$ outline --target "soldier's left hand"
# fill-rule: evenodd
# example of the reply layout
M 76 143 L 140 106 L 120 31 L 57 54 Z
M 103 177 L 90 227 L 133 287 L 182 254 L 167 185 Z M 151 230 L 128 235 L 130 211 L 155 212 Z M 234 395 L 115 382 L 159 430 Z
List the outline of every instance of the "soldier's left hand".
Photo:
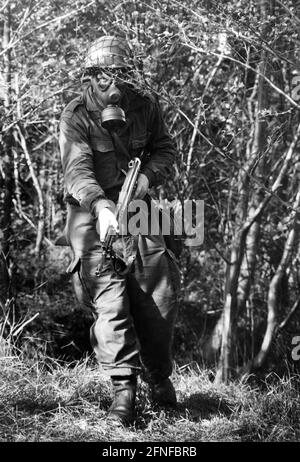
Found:
M 149 181 L 146 175 L 142 173 L 140 173 L 137 180 L 137 184 L 134 196 L 134 199 L 143 199 L 149 188 Z

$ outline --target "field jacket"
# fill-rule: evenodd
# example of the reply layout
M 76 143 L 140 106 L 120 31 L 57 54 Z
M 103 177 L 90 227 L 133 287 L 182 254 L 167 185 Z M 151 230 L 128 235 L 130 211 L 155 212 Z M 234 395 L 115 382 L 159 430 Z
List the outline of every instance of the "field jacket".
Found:
M 60 125 L 60 135 L 59 139 L 65 186 L 65 199 L 72 204 L 79 205 L 97 218 L 100 209 L 109 205 L 108 199 L 116 202 L 125 177 L 123 170 L 127 171 L 128 158 L 121 152 L 108 131 L 101 126 L 101 110 L 103 109 L 93 95 L 92 87 L 90 85 L 81 95 L 70 102 L 62 113 Z M 136 93 L 128 89 L 122 97 L 120 104 L 126 114 L 126 125 L 117 130 L 118 137 L 129 153 L 131 157 L 139 156 L 144 149 L 146 155 L 142 163 L 142 171 L 148 178 L 150 187 L 160 184 L 164 178 L 170 175 L 176 151 L 172 140 L 166 128 L 159 105 L 153 97 L 145 96 Z

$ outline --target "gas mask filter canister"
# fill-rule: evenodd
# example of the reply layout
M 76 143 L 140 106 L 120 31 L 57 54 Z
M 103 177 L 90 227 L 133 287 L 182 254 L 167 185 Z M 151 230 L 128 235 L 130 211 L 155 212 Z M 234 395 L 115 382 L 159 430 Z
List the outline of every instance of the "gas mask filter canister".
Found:
M 125 114 L 123 110 L 119 105 L 122 95 L 119 87 L 115 83 L 115 77 L 114 72 L 111 76 L 104 73 L 100 73 L 98 77 L 98 86 L 101 93 L 101 98 L 103 103 L 105 107 L 101 113 L 101 123 L 102 127 L 108 130 L 114 130 L 123 126 L 126 124 L 126 119 Z

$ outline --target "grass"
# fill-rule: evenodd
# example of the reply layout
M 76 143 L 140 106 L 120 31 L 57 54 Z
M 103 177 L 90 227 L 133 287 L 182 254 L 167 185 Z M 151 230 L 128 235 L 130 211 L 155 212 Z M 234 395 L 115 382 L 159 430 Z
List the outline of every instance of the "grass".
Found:
M 300 408 L 299 379 L 291 377 L 287 379 L 281 379 L 272 374 L 268 376 L 261 387 L 246 382 L 233 382 L 229 385 L 216 388 L 211 381 L 211 371 L 202 370 L 196 365 L 191 365 L 183 369 L 175 369 L 173 380 L 178 396 L 179 403 L 177 411 L 152 410 L 148 398 L 148 390 L 145 383 L 140 382 L 137 400 L 137 419 L 134 427 L 126 428 L 112 428 L 106 424 L 105 415 L 111 401 L 109 380 L 91 360 L 87 359 L 67 365 L 48 359 L 30 362 L 8 352 L 0 358 L 0 442 L 88 442 L 92 441 L 111 442 L 122 441 L 155 442 L 236 441 L 300 441 Z

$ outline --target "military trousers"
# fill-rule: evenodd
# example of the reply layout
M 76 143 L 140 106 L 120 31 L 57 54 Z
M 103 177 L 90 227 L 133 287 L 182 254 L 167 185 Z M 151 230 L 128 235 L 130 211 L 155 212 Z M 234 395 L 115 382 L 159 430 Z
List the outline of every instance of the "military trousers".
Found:
M 68 270 L 73 273 L 73 283 L 78 302 L 93 311 L 95 321 L 91 328 L 91 343 L 97 358 L 105 373 L 111 376 L 123 376 L 142 372 L 145 379 L 151 381 L 158 381 L 168 377 L 172 371 L 172 348 L 174 325 L 177 313 L 180 282 L 180 273 L 174 254 L 166 247 L 163 236 L 138 236 L 136 257 L 129 273 L 125 275 L 119 275 L 113 269 L 109 261 L 104 262 L 99 275 L 97 269 L 101 256 L 101 248 L 98 234 L 96 230 L 96 221 L 89 212 L 78 206 L 68 204 L 68 212 L 66 230 L 66 238 L 72 249 L 74 258 Z

